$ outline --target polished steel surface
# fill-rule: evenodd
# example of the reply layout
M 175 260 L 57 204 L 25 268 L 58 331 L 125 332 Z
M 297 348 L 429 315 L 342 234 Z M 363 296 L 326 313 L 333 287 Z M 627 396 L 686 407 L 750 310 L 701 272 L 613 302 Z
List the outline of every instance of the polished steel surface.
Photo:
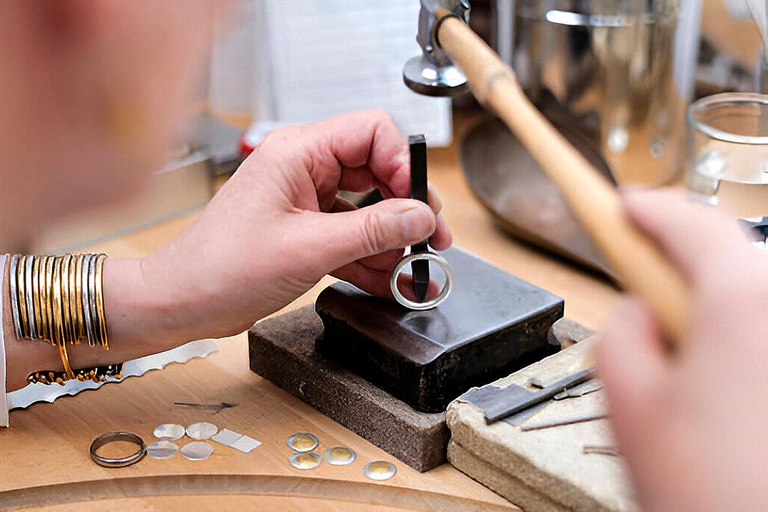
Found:
M 584 134 L 592 139 L 620 183 L 660 184 L 669 181 L 680 171 L 684 156 L 685 110 L 692 92 L 696 62 L 701 4 L 697 1 L 667 0 L 624 0 L 620 2 L 607 2 L 599 0 L 516 0 L 512 19 L 497 19 L 498 42 L 513 47 L 497 48 L 500 54 L 506 55 L 526 93 L 536 105 L 555 100 Z

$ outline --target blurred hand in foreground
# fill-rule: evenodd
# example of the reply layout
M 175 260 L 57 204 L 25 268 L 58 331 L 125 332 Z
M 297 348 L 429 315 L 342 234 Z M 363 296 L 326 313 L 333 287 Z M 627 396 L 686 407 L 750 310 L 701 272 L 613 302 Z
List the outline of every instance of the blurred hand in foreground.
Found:
M 690 326 L 678 352 L 672 355 L 665 350 L 658 320 L 644 300 L 629 297 L 618 309 L 597 346 L 598 367 L 605 384 L 620 450 L 626 457 L 642 504 L 645 510 L 761 510 L 768 504 L 768 487 L 760 484 L 760 475 L 768 473 L 768 352 L 768 258 L 748 243 L 734 220 L 711 208 L 688 204 L 674 192 L 633 192 L 625 195 L 626 210 L 637 226 L 657 242 L 670 260 L 681 270 L 691 289 Z

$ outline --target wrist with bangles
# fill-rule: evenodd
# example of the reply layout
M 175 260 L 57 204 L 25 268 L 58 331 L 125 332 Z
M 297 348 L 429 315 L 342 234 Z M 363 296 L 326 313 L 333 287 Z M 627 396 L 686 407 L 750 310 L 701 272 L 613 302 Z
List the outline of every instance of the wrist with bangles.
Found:
M 121 378 L 122 364 L 76 370 L 71 367 L 66 345 L 76 345 L 86 342 L 91 346 L 109 350 L 107 322 L 104 309 L 103 286 L 103 273 L 105 254 L 86 254 L 55 256 L 23 256 L 18 254 L 11 257 L 10 264 L 9 286 L 12 317 L 16 338 L 20 340 L 45 340 L 59 351 L 64 371 L 47 370 L 34 372 L 27 377 L 28 383 L 61 384 L 74 379 L 81 381 L 90 380 L 97 382 L 106 380 L 110 377 Z

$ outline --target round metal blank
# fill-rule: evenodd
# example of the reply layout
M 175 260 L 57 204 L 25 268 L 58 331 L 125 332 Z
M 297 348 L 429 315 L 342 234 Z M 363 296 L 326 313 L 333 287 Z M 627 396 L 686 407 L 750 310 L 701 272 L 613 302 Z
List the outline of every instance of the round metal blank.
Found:
M 185 430 L 182 425 L 174 424 L 164 424 L 155 428 L 154 432 L 154 436 L 159 439 L 166 439 L 170 441 L 175 441 L 181 439 L 185 434 Z
M 180 450 L 182 455 L 187 459 L 195 461 L 207 459 L 214 452 L 213 446 L 203 441 L 196 441 L 184 445 Z
M 364 467 L 364 472 L 367 477 L 374 480 L 386 480 L 392 478 L 397 472 L 396 466 L 392 463 L 387 461 L 379 460 L 370 462 Z
M 316 468 L 321 464 L 322 458 L 317 452 L 299 452 L 292 455 L 289 460 L 292 466 L 298 469 L 304 470 L 308 470 Z
M 297 452 L 312 452 L 319 444 L 319 440 L 314 434 L 308 433 L 297 433 L 292 435 L 287 439 L 286 444 L 292 449 Z
M 205 422 L 199 422 L 189 425 L 186 429 L 186 433 L 191 439 L 200 440 L 206 440 L 211 438 L 218 433 L 218 427 L 213 424 Z
M 161 460 L 171 459 L 179 450 L 178 446 L 174 443 L 166 439 L 164 439 L 151 444 L 147 448 L 147 452 L 150 458 Z
M 356 457 L 356 453 L 351 448 L 339 446 L 340 447 L 333 447 L 325 450 L 325 459 L 330 464 L 339 466 L 348 465 L 355 461 Z

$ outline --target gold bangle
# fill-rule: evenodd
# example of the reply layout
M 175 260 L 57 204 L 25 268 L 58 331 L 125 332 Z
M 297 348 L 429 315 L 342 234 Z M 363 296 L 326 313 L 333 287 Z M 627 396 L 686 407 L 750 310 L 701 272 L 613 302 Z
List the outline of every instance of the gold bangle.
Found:
M 51 295 L 52 299 L 53 329 L 53 340 L 56 345 L 59 346 L 65 343 L 63 328 L 61 284 L 61 267 L 62 259 L 59 257 L 54 257 L 53 270 L 53 277 Z
M 70 256 L 66 254 L 61 257 L 60 287 L 61 285 L 61 306 L 62 324 L 64 336 L 63 338 L 66 343 L 75 344 L 71 332 L 71 313 L 69 307 L 69 268 Z
M 66 343 L 72 341 L 67 336 L 67 321 L 65 299 L 65 281 L 64 264 L 65 258 L 62 256 L 57 257 L 57 266 L 59 270 L 57 281 L 56 290 L 58 293 L 59 302 L 58 307 L 59 329 L 60 339 L 61 343 Z
M 109 350 L 107 325 L 105 312 L 103 292 L 103 269 L 106 258 L 106 254 L 101 254 L 97 257 L 96 264 L 95 286 L 96 290 L 95 297 L 97 309 L 98 325 L 99 336 L 101 340 L 102 345 L 105 350 Z
M 46 307 L 46 313 L 48 329 L 48 334 L 49 336 L 48 341 L 55 345 L 55 327 L 53 317 L 53 298 L 52 294 L 53 282 L 53 271 L 55 262 L 55 258 L 52 256 L 46 256 L 45 279 Z
M 64 370 L 67 376 L 67 380 L 71 380 L 75 378 L 75 376 L 70 364 L 68 357 L 68 354 L 66 349 L 66 345 L 63 343 L 58 346 L 60 355 L 64 368 Z M 56 379 L 56 383 L 57 382 L 62 385 L 64 384 L 64 379 Z
M 96 255 L 92 254 L 88 254 L 85 259 L 84 264 L 83 284 L 84 288 L 83 293 L 84 313 L 85 317 L 84 322 L 89 346 L 96 346 L 98 342 L 98 336 L 96 332 L 96 315 L 95 292 L 95 265 Z
M 19 260 L 16 270 L 16 274 L 17 284 L 16 291 L 19 308 L 20 331 L 21 339 L 29 339 L 32 337 L 27 315 L 27 309 L 24 282 L 25 284 L 25 266 L 26 256 L 22 256 Z
M 114 376 L 119 378 L 122 365 L 117 365 L 73 371 L 70 363 L 66 344 L 80 344 L 85 339 L 94 344 L 100 344 L 108 351 L 108 327 L 105 310 L 103 277 L 106 254 L 66 254 L 59 256 L 16 256 L 11 286 L 12 302 L 16 304 L 14 326 L 20 334 L 19 339 L 31 339 L 33 335 L 54 345 L 59 351 L 64 371 L 35 372 L 30 378 L 36 381 L 48 383 L 55 381 L 63 385 L 67 380 L 76 379 L 83 380 L 87 379 L 100 380 Z
M 41 382 L 57 382 L 61 384 L 71 379 L 83 380 L 90 378 L 96 380 L 120 374 L 120 366 L 115 365 L 107 367 L 73 371 L 70 363 L 66 344 L 78 344 L 85 339 L 108 350 L 108 327 L 105 310 L 103 278 L 106 254 L 67 254 L 60 256 L 20 256 L 13 275 L 18 286 L 12 298 L 18 305 L 19 321 L 17 326 L 24 339 L 30 339 L 34 329 L 37 338 L 46 340 L 57 348 L 64 368 L 64 372 L 56 371 L 36 372 L 32 378 Z
M 70 267 L 72 256 L 68 254 L 62 257 L 61 272 L 61 287 L 62 309 L 64 336 L 65 341 L 71 344 L 77 344 L 73 334 L 72 321 L 72 314 L 70 306 L 70 299 L 71 295 L 69 283 L 70 271 Z
M 37 329 L 38 338 L 43 340 L 44 336 L 42 318 L 41 314 L 42 310 L 41 305 L 41 294 L 39 277 L 40 273 L 40 258 L 36 256 L 33 259 L 33 271 L 32 278 L 34 309 L 34 313 Z
M 68 278 L 69 264 L 68 255 L 64 255 L 60 257 L 60 289 L 61 311 L 61 326 L 62 338 L 64 343 L 75 344 L 71 334 L 70 322 L 69 303 Z
M 73 255 L 69 255 L 69 259 L 67 279 L 68 298 L 69 318 L 69 324 L 72 337 L 73 343 L 79 344 L 80 340 L 77 329 L 77 309 L 75 275 L 77 256 Z
M 86 333 L 84 325 L 83 302 L 82 274 L 83 268 L 83 264 L 85 256 L 82 254 L 76 255 L 76 262 L 74 275 L 75 281 L 75 301 L 76 337 L 81 341 L 86 338 Z
M 37 277 L 40 295 L 41 317 L 41 339 L 48 341 L 50 341 L 50 333 L 48 319 L 48 288 L 46 284 L 46 270 L 48 257 L 43 255 L 40 259 L 39 270 Z
M 72 344 L 77 344 L 80 342 L 76 339 L 73 319 L 74 313 L 72 310 L 72 297 L 75 291 L 71 287 L 71 277 L 74 259 L 72 255 L 69 254 L 64 257 L 64 261 L 62 267 L 62 285 L 65 319 L 65 324 L 67 335 L 67 341 Z

